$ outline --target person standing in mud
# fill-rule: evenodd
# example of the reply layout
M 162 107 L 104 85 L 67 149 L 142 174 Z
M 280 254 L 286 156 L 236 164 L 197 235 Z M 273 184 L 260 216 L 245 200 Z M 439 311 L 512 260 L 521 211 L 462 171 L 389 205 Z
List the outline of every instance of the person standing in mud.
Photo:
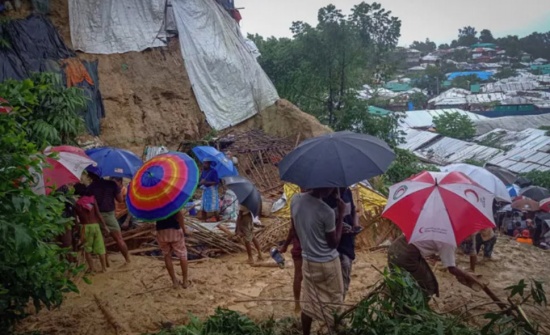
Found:
M 88 187 L 88 193 L 94 196 L 97 202 L 98 207 L 111 235 L 115 241 L 118 247 L 125 259 L 126 263 L 130 263 L 130 259 L 127 246 L 122 237 L 121 229 L 115 216 L 115 201 L 123 202 L 123 200 L 120 188 L 118 186 L 113 180 L 106 180 L 100 177 L 100 171 L 96 168 L 88 168 L 88 174 L 92 181 L 92 182 Z M 107 267 L 109 263 L 107 259 Z
M 212 168 L 213 162 L 207 157 L 203 162 L 203 170 L 201 174 L 199 184 L 203 192 L 202 199 L 202 205 L 201 216 L 203 221 L 207 221 L 209 214 L 214 216 L 215 220 L 219 222 L 219 208 L 220 210 L 219 189 L 220 180 L 216 170 Z
M 342 232 L 345 203 L 339 198 L 338 203 L 338 220 L 336 220 L 335 212 L 322 200 L 333 192 L 333 188 L 318 188 L 305 193 L 295 195 L 291 202 L 291 216 L 294 223 L 294 227 L 302 248 L 303 263 L 302 268 L 301 307 L 302 311 L 301 316 L 303 335 L 310 335 L 313 319 L 327 322 L 330 327 L 334 325 L 334 311 L 343 300 L 344 288 L 339 254 L 336 249 L 340 242 Z
M 279 252 L 283 254 L 287 252 L 289 244 L 292 244 L 291 254 L 294 266 L 293 288 L 293 292 L 295 303 L 295 314 L 299 314 L 301 312 L 300 303 L 301 286 L 303 277 L 302 272 L 302 266 L 303 262 L 302 257 L 302 251 L 299 240 L 295 231 L 294 224 L 292 218 L 291 220 L 289 231 L 286 239 L 283 245 L 279 248 Z
M 187 252 L 184 235 L 190 235 L 185 230 L 184 216 L 180 210 L 177 213 L 165 219 L 156 221 L 157 242 L 162 252 L 167 270 L 171 278 L 174 288 L 181 286 L 186 289 L 189 285 L 188 276 L 188 267 Z M 172 254 L 179 258 L 182 272 L 182 281 L 178 280 L 175 274 L 172 259 Z
M 126 203 L 127 187 L 123 183 L 123 178 L 111 178 L 117 185 L 121 191 L 122 202 L 115 199 L 115 216 L 122 230 L 126 230 L 134 226 L 133 219 L 132 215 L 129 212 Z

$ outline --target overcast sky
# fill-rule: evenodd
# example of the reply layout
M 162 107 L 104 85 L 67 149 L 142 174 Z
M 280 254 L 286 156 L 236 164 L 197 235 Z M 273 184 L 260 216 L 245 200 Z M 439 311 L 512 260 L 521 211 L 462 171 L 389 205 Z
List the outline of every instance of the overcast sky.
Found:
M 385 9 L 389 10 L 402 21 L 400 45 L 408 45 L 415 40 L 423 40 L 428 37 L 437 43 L 446 43 L 456 38 L 459 28 L 469 25 L 474 26 L 479 31 L 486 28 L 491 30 L 495 37 L 510 34 L 525 36 L 534 31 L 545 32 L 550 30 L 550 0 L 377 0 Z M 293 21 L 304 21 L 315 25 L 318 9 L 331 3 L 346 13 L 361 0 L 235 0 L 235 6 L 246 8 L 241 11 L 242 16 L 241 27 L 245 33 L 257 33 L 263 36 L 292 37 L 289 28 Z

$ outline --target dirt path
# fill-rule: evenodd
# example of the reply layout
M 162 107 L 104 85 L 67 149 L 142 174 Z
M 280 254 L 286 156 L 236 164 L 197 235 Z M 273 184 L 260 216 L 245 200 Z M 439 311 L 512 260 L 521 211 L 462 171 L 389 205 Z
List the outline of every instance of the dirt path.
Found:
M 51 311 L 44 311 L 27 319 L 18 328 L 22 331 L 40 330 L 45 334 L 115 334 L 114 328 L 108 323 L 94 299 L 94 294 L 121 326 L 124 333 L 135 334 L 157 331 L 164 322 L 176 324 L 186 323 L 190 313 L 200 317 L 209 316 L 218 306 L 243 312 L 254 319 L 265 319 L 272 315 L 276 318 L 292 316 L 293 306 L 291 302 L 237 302 L 241 300 L 268 299 L 292 299 L 291 283 L 293 270 L 291 263 L 283 270 L 272 267 L 251 267 L 245 263 L 246 257 L 242 254 L 190 264 L 190 275 L 193 285 L 187 290 L 171 288 L 171 284 L 162 261 L 149 257 L 134 257 L 131 266 L 125 267 L 120 256 L 112 256 L 112 266 L 108 273 L 91 276 L 92 285 L 79 282 L 80 294 L 70 294 L 61 308 Z M 546 289 L 550 292 L 550 253 L 501 238 L 495 248 L 495 261 L 480 264 L 477 272 L 490 282 L 490 287 L 500 296 L 504 297 L 504 288 L 524 278 L 534 278 L 546 281 Z M 368 291 L 368 287 L 376 282 L 379 276 L 372 266 L 382 269 L 386 263 L 386 255 L 383 250 L 371 253 L 359 252 L 353 268 L 352 280 L 348 302 L 357 302 Z M 489 299 L 481 292 L 476 292 L 461 285 L 448 273 L 437 270 L 436 275 L 441 285 L 441 298 L 434 300 L 434 308 L 439 311 L 448 311 L 467 303 L 471 305 Z M 458 266 L 468 268 L 468 258 L 460 255 Z

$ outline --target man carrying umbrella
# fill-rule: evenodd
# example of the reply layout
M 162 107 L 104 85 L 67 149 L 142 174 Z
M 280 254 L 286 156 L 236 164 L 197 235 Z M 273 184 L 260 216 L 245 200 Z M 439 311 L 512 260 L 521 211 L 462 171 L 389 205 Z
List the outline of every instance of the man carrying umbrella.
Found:
M 199 184 L 203 191 L 202 198 L 202 207 L 201 216 L 203 221 L 207 221 L 209 215 L 213 215 L 218 222 L 219 220 L 219 196 L 218 189 L 220 182 L 217 171 L 212 168 L 212 164 L 213 160 L 208 157 L 203 160 L 203 170 L 201 174 Z
M 88 170 L 88 174 L 92 181 L 92 182 L 88 187 L 88 193 L 94 196 L 97 202 L 101 214 L 108 228 L 111 235 L 115 241 L 118 247 L 125 259 L 126 263 L 130 263 L 130 259 L 127 246 L 122 237 L 121 230 L 115 215 L 115 201 L 122 202 L 123 200 L 120 188 L 118 186 L 114 181 L 102 179 L 99 175 L 101 174 L 99 169 L 91 166 Z

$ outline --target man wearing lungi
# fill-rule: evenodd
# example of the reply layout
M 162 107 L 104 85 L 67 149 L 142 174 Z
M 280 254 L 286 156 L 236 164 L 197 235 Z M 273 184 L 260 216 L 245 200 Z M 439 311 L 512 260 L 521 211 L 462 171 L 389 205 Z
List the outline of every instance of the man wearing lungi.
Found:
M 301 305 L 302 311 L 301 318 L 304 335 L 309 335 L 311 331 L 311 326 L 313 319 L 320 320 L 330 326 L 334 325 L 333 314 L 338 305 L 343 302 L 344 288 L 339 255 L 337 249 L 342 233 L 345 204 L 339 198 L 338 207 L 338 220 L 335 219 L 335 212 L 322 199 L 330 194 L 334 190 L 330 188 L 322 188 L 295 195 L 291 202 L 291 215 L 296 233 L 301 244 L 303 261 L 302 270 L 303 277 L 301 292 Z

